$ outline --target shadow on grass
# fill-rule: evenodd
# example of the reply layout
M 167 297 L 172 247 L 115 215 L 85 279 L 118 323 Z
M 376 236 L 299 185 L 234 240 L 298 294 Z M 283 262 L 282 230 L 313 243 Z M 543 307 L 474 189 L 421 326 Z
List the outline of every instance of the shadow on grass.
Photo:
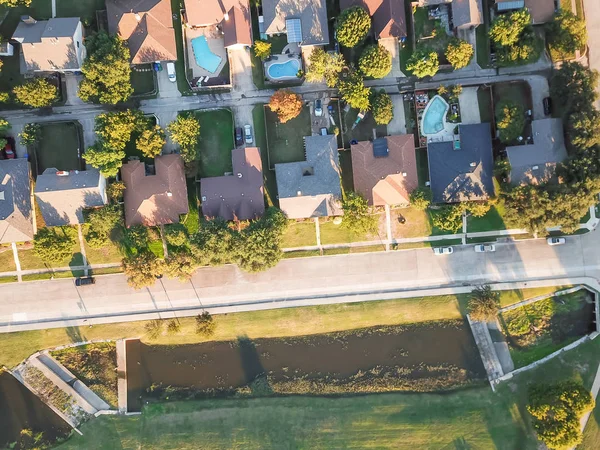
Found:
M 238 341 L 241 364 L 244 372 L 245 380 L 251 392 L 252 396 L 264 396 L 273 394 L 272 388 L 269 384 L 265 371 L 260 359 L 256 346 L 253 341 L 246 336 L 238 336 L 237 341 Z

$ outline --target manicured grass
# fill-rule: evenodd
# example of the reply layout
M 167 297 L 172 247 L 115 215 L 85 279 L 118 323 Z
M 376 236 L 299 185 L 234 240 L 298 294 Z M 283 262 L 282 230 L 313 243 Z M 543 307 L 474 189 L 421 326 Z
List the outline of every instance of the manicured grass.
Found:
M 198 173 L 199 177 L 209 177 L 222 176 L 226 172 L 232 172 L 232 167 L 231 152 L 234 147 L 234 132 L 233 119 L 231 111 L 226 109 L 202 111 L 196 111 L 195 114 L 200 123 L 200 161 Z
M 131 72 L 131 84 L 134 90 L 134 96 L 150 96 L 155 93 L 155 87 L 154 76 L 155 72 L 152 70 L 145 71 L 133 70 Z M 145 65 L 144 68 L 151 68 L 151 65 Z M 162 70 L 166 70 L 165 66 Z
M 501 307 L 507 306 L 532 298 L 544 295 L 549 295 L 555 292 L 572 287 L 570 286 L 562 286 L 558 287 L 554 286 L 545 287 L 521 289 L 514 290 L 500 291 L 500 303 Z
M 277 191 L 277 185 L 274 170 L 271 170 L 269 166 L 266 134 L 265 121 L 265 109 L 263 105 L 258 105 L 253 108 L 253 113 L 254 136 L 256 144 L 260 149 L 263 172 L 264 185 L 266 204 L 269 206 L 278 206 Z
M 431 235 L 438 235 L 457 234 L 462 233 L 462 226 L 460 227 L 456 230 L 449 231 L 445 230 L 442 230 L 433 225 L 433 217 L 440 213 L 439 212 L 438 210 L 428 209 L 427 212 L 431 229 Z
M 476 217 L 469 215 L 467 219 L 467 230 L 469 233 L 489 231 L 502 230 L 506 229 L 506 225 L 503 218 L 504 208 L 502 204 L 499 204 L 492 206 L 486 215 L 482 217 Z
M 57 17 L 79 17 L 86 27 L 96 22 L 96 11 L 106 10 L 106 8 L 104 0 L 60 0 L 56 2 L 56 7 Z
M 286 259 L 290 259 L 304 257 L 314 257 L 321 256 L 320 252 L 317 250 L 312 250 L 310 251 L 303 251 L 285 252 L 283 258 Z
M 266 120 L 266 131 L 268 150 L 269 164 L 268 168 L 274 168 L 274 164 L 302 161 L 305 159 L 304 150 L 304 137 L 311 135 L 311 125 L 310 112 L 308 107 L 303 107 L 299 116 L 285 123 L 281 123 L 276 114 L 271 111 L 268 107 L 265 107 L 264 112 Z
M 354 190 L 353 176 L 352 159 L 350 151 L 338 151 L 341 173 L 341 183 L 343 195 L 347 192 Z
M 149 251 L 153 253 L 159 258 L 164 258 L 164 251 L 162 243 L 162 240 L 153 240 L 148 243 L 148 247 Z
M 417 209 L 413 207 L 392 210 L 392 221 L 397 220 L 397 218 L 400 214 L 405 219 L 405 223 L 399 223 L 394 227 L 393 223 L 392 229 L 397 231 L 392 233 L 395 238 L 411 238 L 431 235 L 431 226 L 426 212 Z
M 446 63 L 444 53 L 448 43 L 451 39 L 451 36 L 446 33 L 440 19 L 430 19 L 428 15 L 428 8 L 424 7 L 417 7 L 413 15 L 415 31 L 416 46 L 418 48 L 422 47 L 436 51 L 440 58 L 440 63 Z
M 2 250 L 4 250 L 0 255 L 0 272 L 6 272 L 15 271 L 16 269 L 12 248 L 10 247 L 3 247 Z
M 429 182 L 429 177 L 428 156 L 426 148 L 420 148 L 415 150 L 416 152 L 417 173 L 418 175 L 419 187 L 425 187 L 428 180 Z
M 78 155 L 78 149 L 83 152 L 83 144 L 80 139 L 80 125 L 73 122 L 54 122 L 56 123 L 41 124 L 41 134 L 35 150 L 38 174 L 42 174 L 45 169 L 50 168 L 55 168 L 59 170 L 79 170 L 83 169 L 81 160 Z
M 358 232 L 345 228 L 341 225 L 334 224 L 333 221 L 328 221 L 320 223 L 321 244 L 332 244 L 367 241 L 378 241 L 386 238 L 385 235 L 378 236 L 378 232 L 372 233 L 366 233 Z
M 110 263 L 114 263 L 121 262 L 123 255 L 120 250 L 118 246 L 111 241 L 110 241 L 101 248 L 93 248 L 86 244 L 85 243 L 86 253 L 87 259 L 90 265 L 97 264 Z
M 377 125 L 371 113 L 366 113 L 365 117 L 361 120 L 357 126 L 352 130 L 353 124 L 357 118 L 359 111 L 355 109 L 351 109 L 346 113 L 342 112 L 343 124 L 342 131 L 344 134 L 344 141 L 346 146 L 349 147 L 352 140 L 362 141 L 373 140 L 373 129 L 376 129 L 376 137 L 383 137 L 387 135 L 387 127 L 384 125 Z
M 73 250 L 73 254 L 64 260 L 56 263 L 48 263 L 40 259 L 34 254 L 33 249 L 23 250 L 18 250 L 18 254 L 22 270 L 33 269 L 39 269 L 47 267 L 58 267 L 79 266 L 83 265 L 83 259 L 80 250 L 79 243 L 77 237 L 77 232 L 75 227 L 54 227 L 53 229 L 58 233 L 64 232 L 72 236 L 74 240 Z
M 490 88 L 485 88 L 479 87 L 477 91 L 477 96 L 479 107 L 481 121 L 482 123 L 489 122 L 491 123 L 493 119 L 493 111 L 491 103 Z
M 323 251 L 323 255 L 326 256 L 345 254 L 349 254 L 364 253 L 385 251 L 385 245 L 369 245 L 371 246 L 352 247 L 348 247 L 325 249 Z
M 192 177 L 186 180 L 187 185 L 189 213 L 182 217 L 181 221 L 186 228 L 189 235 L 191 235 L 198 232 L 199 226 L 199 209 L 197 193 L 197 184 Z
M 429 243 L 431 247 L 444 247 L 448 246 L 461 245 L 463 240 L 459 239 L 445 239 L 443 240 L 433 241 Z
M 316 229 L 315 224 L 311 219 L 303 222 L 298 222 L 290 221 L 286 232 L 283 236 L 281 246 L 283 248 L 288 248 L 306 246 L 312 246 L 316 245 Z
M 494 101 L 495 105 L 501 100 L 510 100 L 522 107 L 524 111 L 532 109 L 531 90 L 529 86 L 526 82 L 518 81 L 517 82 L 497 83 L 492 86 Z

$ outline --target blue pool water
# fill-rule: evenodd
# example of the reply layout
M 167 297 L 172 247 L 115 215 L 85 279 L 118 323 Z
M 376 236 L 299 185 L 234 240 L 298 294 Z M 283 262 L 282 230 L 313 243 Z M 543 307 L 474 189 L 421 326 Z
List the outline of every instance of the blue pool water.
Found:
M 191 40 L 192 47 L 194 55 L 197 65 L 203 68 L 212 73 L 215 73 L 222 60 L 221 57 L 212 53 L 209 47 L 205 36 L 201 36 L 195 38 Z
M 425 112 L 422 123 L 422 135 L 428 135 L 435 134 L 444 129 L 444 116 L 448 108 L 448 104 L 440 96 L 435 96 L 430 102 Z
M 300 69 L 299 61 L 295 59 L 292 59 L 284 63 L 275 63 L 270 65 L 267 70 L 269 78 L 276 79 L 296 77 L 297 73 Z

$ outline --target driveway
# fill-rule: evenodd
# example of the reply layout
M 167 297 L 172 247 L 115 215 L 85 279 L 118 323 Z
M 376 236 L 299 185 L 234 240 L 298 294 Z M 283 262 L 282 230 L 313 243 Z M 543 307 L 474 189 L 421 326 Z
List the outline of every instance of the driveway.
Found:
M 377 42 L 384 47 L 392 54 L 392 69 L 386 78 L 393 78 L 404 77 L 405 75 L 401 72 L 400 68 L 399 47 L 399 43 L 397 39 L 390 38 L 386 39 L 381 39 Z
M 329 118 L 329 113 L 327 109 L 330 100 L 327 96 L 327 98 L 321 98 L 322 108 L 323 112 L 322 116 L 317 117 L 315 114 L 315 101 L 309 101 L 309 108 L 311 123 L 311 129 L 312 135 L 318 135 L 321 133 L 321 129 L 324 128 L 328 129 L 332 125 Z
M 537 77 L 527 77 L 526 79 L 529 84 L 531 88 L 531 92 L 533 112 L 533 118 L 536 120 L 543 119 L 547 117 L 544 112 L 543 101 L 544 98 L 549 96 L 549 87 L 548 80 L 544 77 L 535 76 Z
M 391 95 L 393 106 L 393 117 L 392 121 L 388 124 L 387 129 L 389 135 L 395 135 L 406 134 L 406 123 L 404 106 L 404 102 L 401 94 L 396 95 Z
M 477 87 L 465 87 L 459 97 L 459 101 L 461 117 L 461 123 L 466 124 L 477 124 L 481 123 L 477 94 Z
M 239 49 L 229 49 L 228 51 L 233 88 L 231 93 L 243 96 L 251 92 L 257 90 L 252 78 L 252 68 L 250 50 L 249 48 L 243 48 Z
M 66 86 L 66 93 L 67 99 L 65 105 L 81 105 L 85 103 L 78 97 L 79 84 L 84 77 L 81 75 L 67 74 L 64 75 Z
M 168 73 L 167 75 L 166 64 L 165 69 L 161 71 L 155 73 L 157 77 L 158 91 L 158 98 L 174 98 L 181 97 L 181 93 L 179 91 L 177 86 L 177 82 L 173 82 L 168 79 Z
M 597 0 L 583 0 L 585 15 L 588 37 L 588 59 L 590 69 L 600 70 L 600 7 Z M 595 104 L 597 109 L 600 109 L 600 97 Z M 600 94 L 600 86 L 596 89 Z

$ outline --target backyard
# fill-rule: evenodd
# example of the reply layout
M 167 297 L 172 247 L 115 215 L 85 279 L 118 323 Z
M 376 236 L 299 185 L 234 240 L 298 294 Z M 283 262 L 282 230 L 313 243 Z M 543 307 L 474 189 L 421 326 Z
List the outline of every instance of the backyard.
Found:
M 235 148 L 234 141 L 234 134 L 233 117 L 231 111 L 227 109 L 218 109 L 220 110 L 200 111 L 196 111 L 195 115 L 200 123 L 200 141 L 199 145 L 200 153 L 200 162 L 198 172 L 199 177 L 211 177 L 222 176 L 226 172 L 232 172 L 231 150 Z
M 79 156 L 80 151 L 83 150 L 83 143 L 81 127 L 79 123 L 73 122 L 55 122 L 40 124 L 40 138 L 33 151 L 35 156 L 34 161 L 37 168 L 37 175 L 42 174 L 46 168 L 55 168 L 59 170 L 83 170 L 83 162 Z
M 367 112 L 363 119 L 353 129 L 353 125 L 358 117 L 359 111 L 355 109 L 349 109 L 347 112 L 342 109 L 343 123 L 342 132 L 344 135 L 344 144 L 346 148 L 350 148 L 350 144 L 352 140 L 360 141 L 373 140 L 373 131 L 375 128 L 377 137 L 385 137 L 387 134 L 387 126 L 383 125 L 377 125 L 372 114 Z
M 256 105 L 253 109 L 252 114 L 253 118 L 255 145 L 260 149 L 263 172 L 265 195 L 268 206 L 278 206 L 277 193 L 277 186 L 275 176 L 275 172 L 269 167 L 269 156 L 267 144 L 265 117 L 265 109 L 264 105 Z
M 304 137 L 311 135 L 311 121 L 309 108 L 304 106 L 299 116 L 285 123 L 280 123 L 276 113 L 274 113 L 266 105 L 264 109 L 265 115 L 269 168 L 273 169 L 275 164 L 302 161 L 305 159 L 304 150 Z
M 429 12 L 429 8 L 425 7 L 417 7 L 414 11 L 413 15 L 414 27 L 414 33 L 416 41 L 416 49 L 422 48 L 435 51 L 438 55 L 440 64 L 447 64 L 445 53 L 446 48 L 452 37 L 447 31 L 441 19 L 430 17 Z
M 134 90 L 133 95 L 137 97 L 150 97 L 156 94 L 155 79 L 155 73 L 152 69 L 151 65 L 145 65 L 141 67 L 137 67 L 131 71 L 131 84 Z M 167 69 L 163 67 L 163 71 Z

